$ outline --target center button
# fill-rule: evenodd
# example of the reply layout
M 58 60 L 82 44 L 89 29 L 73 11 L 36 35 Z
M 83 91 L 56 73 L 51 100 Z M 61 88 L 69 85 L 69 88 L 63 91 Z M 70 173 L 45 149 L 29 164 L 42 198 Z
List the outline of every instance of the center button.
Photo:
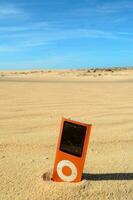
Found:
M 62 169 L 63 174 L 67 176 L 70 176 L 72 173 L 72 171 L 68 166 L 64 166 Z

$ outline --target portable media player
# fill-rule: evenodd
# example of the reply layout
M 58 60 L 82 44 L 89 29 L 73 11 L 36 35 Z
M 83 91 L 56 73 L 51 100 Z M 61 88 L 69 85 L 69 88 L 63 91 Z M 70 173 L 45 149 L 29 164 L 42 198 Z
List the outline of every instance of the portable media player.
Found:
M 86 155 L 89 139 L 91 129 L 91 125 L 76 121 L 71 119 L 63 118 L 62 119 L 59 137 L 58 141 L 56 154 L 52 178 L 53 181 L 62 182 L 77 182 L 81 181 L 83 170 Z

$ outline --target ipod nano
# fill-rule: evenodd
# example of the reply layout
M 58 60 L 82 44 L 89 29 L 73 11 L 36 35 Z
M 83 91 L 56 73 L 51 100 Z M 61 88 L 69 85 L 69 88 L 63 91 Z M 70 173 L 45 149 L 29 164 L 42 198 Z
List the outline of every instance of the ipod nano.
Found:
M 76 121 L 71 119 L 63 118 L 62 119 L 57 147 L 55 160 L 52 178 L 53 181 L 62 182 L 77 182 L 81 181 L 83 170 L 89 140 L 91 128 L 91 125 Z

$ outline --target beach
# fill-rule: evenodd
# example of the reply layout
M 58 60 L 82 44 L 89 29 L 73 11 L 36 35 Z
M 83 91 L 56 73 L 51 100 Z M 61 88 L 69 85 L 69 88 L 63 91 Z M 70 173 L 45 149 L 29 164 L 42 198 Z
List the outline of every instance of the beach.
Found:
M 76 200 L 101 200 L 105 199 L 110 200 L 133 200 L 133 158 L 132 154 L 133 150 L 133 69 L 128 69 L 111 69 L 97 70 L 93 69 L 75 70 L 42 70 L 20 71 L 0 71 L 0 200 Z M 50 180 L 51 173 L 53 168 L 61 120 L 63 116 L 92 124 L 92 128 L 87 155 L 84 167 L 83 180 L 78 183 L 57 183 Z

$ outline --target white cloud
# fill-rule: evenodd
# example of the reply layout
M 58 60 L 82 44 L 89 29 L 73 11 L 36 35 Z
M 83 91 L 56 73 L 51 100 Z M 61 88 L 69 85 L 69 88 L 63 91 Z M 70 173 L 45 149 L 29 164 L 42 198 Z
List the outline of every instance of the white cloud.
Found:
M 27 47 L 31 47 L 30 46 L 34 47 L 38 46 L 47 45 L 47 44 L 62 40 L 75 39 L 84 38 L 101 39 L 126 40 L 130 40 L 130 38 L 126 38 L 125 36 L 129 33 L 124 34 L 123 32 L 111 32 L 102 30 L 84 29 L 66 29 L 68 30 L 60 29 L 51 29 L 50 31 L 43 33 L 45 32 L 42 32 L 34 34 L 32 33 L 23 44 Z M 132 42 L 132 39 L 131 40 Z
M 11 6 L 7 6 L 5 7 L 0 7 L 0 15 L 15 15 L 13 14 L 17 15 L 15 14 L 20 14 L 20 11 L 17 9 Z
M 9 52 L 13 52 L 16 51 L 14 52 L 18 51 L 19 51 L 19 50 L 18 46 L 6 45 L 1 45 L 0 48 L 0 52 L 2 53 Z
M 22 26 L 8 26 L 0 27 L 0 44 L 5 46 L 0 46 L 0 52 L 10 52 L 14 50 L 15 51 L 22 51 L 27 49 L 41 46 L 45 46 L 52 45 L 56 42 L 63 40 L 77 39 L 86 38 L 99 39 L 120 40 L 133 41 L 132 38 L 132 34 L 127 32 L 109 31 L 97 29 L 77 28 L 73 29 L 57 28 L 57 22 L 52 22 L 40 21 L 42 22 L 28 23 Z
M 112 20 L 113 23 L 118 24 L 125 22 L 127 19 L 126 17 L 120 17 L 118 18 L 114 18 L 116 19 Z
M 129 35 L 128 32 L 114 32 L 102 30 L 88 29 L 66 29 L 68 30 L 63 29 L 59 29 L 51 28 L 52 29 L 38 31 L 37 32 L 35 28 L 35 31 L 27 32 L 26 31 L 22 33 L 21 32 L 17 33 L 10 34 L 4 34 L 0 35 L 0 38 L 2 38 L 2 45 L 5 40 L 7 45 L 9 40 L 9 45 L 7 46 L 0 47 L 0 51 L 2 52 L 8 51 L 12 51 L 12 47 L 14 47 L 14 50 L 23 50 L 27 48 L 42 46 L 48 46 L 48 45 L 61 40 L 78 39 L 84 38 L 101 39 L 122 40 L 133 41 L 132 39 L 132 35 Z
M 12 17 L 11 18 L 15 17 L 19 17 L 20 19 L 20 17 L 23 18 L 27 17 L 27 13 L 26 13 L 22 10 L 19 8 L 15 6 L 17 5 L 9 4 L 2 4 L 4 5 L 0 5 L 0 18 L 3 18 L 1 19 L 6 18 Z
M 31 31 L 35 31 L 41 29 L 41 30 L 48 29 L 49 27 L 49 23 L 47 22 L 42 21 L 42 22 L 29 23 L 29 24 L 22 26 L 1 26 L 0 29 L 0 33 L 3 32 L 16 32 Z
M 116 2 L 118 1 L 106 2 L 106 1 L 102 3 L 98 3 L 98 2 L 94 4 L 90 5 L 82 6 L 84 7 L 76 8 L 77 9 L 73 10 L 73 14 L 79 16 L 88 16 L 92 15 L 93 16 L 108 15 L 116 13 L 122 12 L 126 10 L 128 10 L 132 11 L 133 7 L 133 2 L 131 1 L 122 1 Z

